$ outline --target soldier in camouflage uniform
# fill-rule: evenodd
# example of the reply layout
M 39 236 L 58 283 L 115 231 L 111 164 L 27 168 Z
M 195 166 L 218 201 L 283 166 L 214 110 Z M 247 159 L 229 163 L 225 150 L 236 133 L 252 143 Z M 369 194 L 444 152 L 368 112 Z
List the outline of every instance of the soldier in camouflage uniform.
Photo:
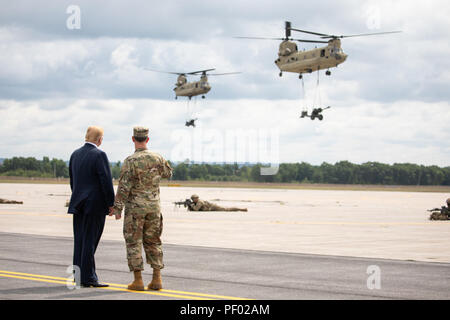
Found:
M 243 208 L 237 208 L 233 207 L 231 208 L 221 207 L 217 205 L 204 200 L 200 200 L 198 195 L 194 194 L 191 198 L 193 202 L 192 204 L 188 206 L 188 210 L 191 211 L 242 211 L 247 212 L 247 208 L 241 209 Z
M 160 194 L 159 183 L 161 178 L 170 178 L 172 174 L 172 169 L 169 164 L 162 156 L 147 149 L 148 137 L 148 128 L 140 127 L 134 127 L 132 139 L 135 145 L 135 153 L 125 159 L 121 171 L 114 207 L 112 214 L 116 214 L 116 219 L 120 219 L 121 211 L 125 206 L 125 213 L 123 231 L 126 245 L 129 270 L 134 272 L 134 280 L 127 288 L 131 290 L 145 290 L 141 272 L 144 268 L 142 254 L 142 245 L 146 255 L 146 261 L 153 269 L 153 277 L 147 288 L 157 290 L 162 289 L 162 283 L 160 270 L 164 267 L 162 250 L 160 237 L 163 229 L 163 220 L 160 210 Z
M 449 198 L 446 200 L 447 206 L 442 206 L 439 210 L 439 208 L 432 209 L 428 211 L 432 212 L 429 218 L 431 220 L 450 220 L 450 198 Z

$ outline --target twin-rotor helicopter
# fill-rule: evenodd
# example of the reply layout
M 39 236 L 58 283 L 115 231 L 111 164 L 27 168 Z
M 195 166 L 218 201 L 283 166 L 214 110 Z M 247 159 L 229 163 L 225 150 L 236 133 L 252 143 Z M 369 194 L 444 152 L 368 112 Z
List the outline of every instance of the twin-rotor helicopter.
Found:
M 195 96 L 202 95 L 203 100 L 205 98 L 205 94 L 211 90 L 211 86 L 208 82 L 208 76 L 218 76 L 236 74 L 241 72 L 217 73 L 208 73 L 206 72 L 215 70 L 214 68 L 191 72 L 169 72 L 150 69 L 146 68 L 146 70 L 165 73 L 178 75 L 174 90 L 176 99 L 180 96 L 184 96 L 190 99 Z M 189 82 L 187 80 L 187 75 L 197 75 L 201 74 L 199 81 Z
M 301 80 L 304 74 L 326 69 L 326 76 L 331 75 L 330 68 L 336 67 L 346 61 L 348 55 L 343 52 L 341 45 L 341 39 L 345 38 L 389 34 L 402 32 L 400 31 L 395 31 L 371 33 L 348 35 L 334 35 L 293 28 L 290 21 L 285 21 L 285 37 L 281 38 L 249 37 L 234 37 L 243 39 L 279 40 L 283 41 L 279 44 L 278 57 L 274 62 L 280 70 L 279 74 L 280 78 L 284 72 L 298 73 Z M 204 98 L 211 89 L 207 76 L 213 76 L 237 74 L 241 72 L 219 73 L 206 73 L 216 69 L 207 69 L 198 71 L 182 73 L 180 72 L 169 72 L 150 69 L 145 69 L 151 71 L 160 72 L 178 75 L 174 90 L 176 99 L 180 96 L 187 96 L 190 101 L 192 97 L 200 95 Z M 323 119 L 321 112 L 331 107 L 323 108 L 315 106 L 310 116 L 306 110 L 302 112 L 301 118 L 308 117 L 313 120 L 318 117 L 319 121 Z M 307 43 L 322 43 L 327 45 L 322 47 L 309 50 L 299 51 L 296 42 Z M 291 31 L 303 33 L 320 37 L 320 39 L 297 39 L 291 38 Z M 199 81 L 187 82 L 187 75 L 197 75 L 201 74 Z M 191 126 L 195 127 L 195 119 L 186 120 L 186 126 Z M 319 82 L 319 77 L 317 81 L 317 87 Z
M 347 59 L 348 55 L 343 52 L 340 39 L 352 37 L 368 36 L 397 33 L 402 31 L 396 31 L 349 35 L 333 35 L 292 28 L 291 22 L 285 21 L 285 38 L 242 37 L 235 38 L 248 39 L 275 40 L 282 40 L 279 46 L 278 59 L 274 61 L 280 71 L 279 76 L 281 77 L 283 72 L 299 73 L 299 78 L 302 78 L 302 74 L 320 70 L 327 69 L 326 75 L 331 75 L 329 68 L 336 67 Z M 299 51 L 297 45 L 294 41 L 305 43 L 327 43 L 327 46 L 304 51 Z M 301 39 L 295 39 L 291 38 L 291 31 L 299 32 L 318 36 L 323 40 Z
M 348 55 L 343 52 L 340 39 L 352 37 L 370 36 L 397 33 L 402 31 L 395 31 L 348 35 L 334 35 L 293 28 L 290 21 L 285 21 L 285 38 L 242 37 L 235 38 L 248 39 L 277 40 L 282 40 L 279 46 L 278 57 L 274 62 L 280 70 L 279 76 L 281 77 L 284 72 L 298 73 L 300 79 L 303 79 L 303 74 L 326 69 L 326 75 L 330 77 L 331 73 L 330 68 L 336 67 L 346 61 Z M 316 119 L 323 120 L 322 111 L 330 108 L 330 106 L 323 108 L 317 106 L 313 106 L 312 112 L 310 115 L 306 109 L 302 111 L 300 118 L 308 117 L 312 120 Z M 307 43 L 326 43 L 326 46 L 309 50 L 299 51 L 296 42 Z M 295 39 L 290 37 L 292 31 L 318 36 L 322 40 L 316 39 Z M 319 78 L 318 76 L 316 92 L 319 88 Z

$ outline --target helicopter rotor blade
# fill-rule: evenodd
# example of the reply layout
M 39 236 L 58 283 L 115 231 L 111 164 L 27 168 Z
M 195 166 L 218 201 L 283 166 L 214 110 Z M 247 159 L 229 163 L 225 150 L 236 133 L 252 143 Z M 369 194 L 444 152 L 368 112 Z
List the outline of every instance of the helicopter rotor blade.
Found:
M 347 38 L 352 37 L 369 36 L 386 34 L 399 33 L 403 32 L 401 31 L 391 31 L 389 32 L 369 33 L 365 34 L 349 35 L 333 36 L 335 35 L 325 36 L 320 37 L 324 39 L 331 38 L 329 39 L 338 38 Z
M 285 41 L 285 40 L 302 42 L 317 43 L 328 43 L 328 41 L 312 40 L 295 39 L 289 38 L 274 38 L 256 37 L 233 37 L 236 38 L 245 39 L 249 39 L 268 40 L 281 40 Z
M 172 74 L 181 75 L 185 75 L 185 73 L 174 72 L 170 72 L 157 70 L 146 68 L 143 69 L 145 70 L 155 72 L 163 73 Z
M 315 32 L 304 30 L 297 29 L 293 28 L 290 28 L 290 30 L 304 33 L 311 34 L 319 36 L 326 37 L 331 36 L 331 35 Z
M 226 75 L 239 74 L 243 72 L 230 72 L 228 73 L 221 73 L 207 74 L 209 76 L 217 76 Z
M 328 43 L 328 41 L 312 40 L 296 39 L 288 39 L 291 40 L 300 42 L 313 43 Z
M 246 39 L 250 39 L 267 40 L 285 40 L 285 38 L 274 38 L 258 37 L 234 37 L 232 38 Z
M 216 69 L 214 68 L 210 69 L 208 69 L 197 71 L 185 73 L 191 75 L 192 75 L 200 73 L 206 73 L 207 71 L 211 71 Z

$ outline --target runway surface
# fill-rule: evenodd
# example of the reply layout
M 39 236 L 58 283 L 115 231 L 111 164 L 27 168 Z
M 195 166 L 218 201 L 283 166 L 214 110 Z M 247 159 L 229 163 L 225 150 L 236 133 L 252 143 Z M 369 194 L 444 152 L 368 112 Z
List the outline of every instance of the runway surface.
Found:
M 65 271 L 71 263 L 72 255 L 72 238 L 65 237 L 19 234 L 0 232 L 0 299 L 87 299 L 91 300 L 132 299 L 170 299 L 211 300 L 256 299 L 260 300 L 291 299 L 450 299 L 450 264 L 444 263 L 422 262 L 304 254 L 175 245 L 164 244 L 163 291 L 132 292 L 126 289 L 126 284 L 131 281 L 131 275 L 127 268 L 124 241 L 101 240 L 96 256 L 97 273 L 101 282 L 110 283 L 111 287 L 103 289 L 85 288 L 70 290 L 67 285 L 69 274 Z M 148 283 L 151 279 L 151 269 L 147 264 L 143 280 Z M 379 289 L 372 287 L 376 282 L 380 285 Z M 370 281 L 375 276 L 379 276 L 378 281 Z M 367 272 L 377 270 L 375 274 Z

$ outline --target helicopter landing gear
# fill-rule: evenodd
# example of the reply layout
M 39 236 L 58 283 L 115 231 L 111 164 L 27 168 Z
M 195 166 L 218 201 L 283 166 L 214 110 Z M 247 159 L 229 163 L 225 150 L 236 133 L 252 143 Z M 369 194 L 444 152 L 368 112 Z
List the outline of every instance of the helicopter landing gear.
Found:
M 282 77 L 282 72 L 281 73 L 280 71 L 279 76 Z
M 331 71 L 329 70 L 328 70 L 324 73 L 328 76 L 332 75 L 331 74 Z

